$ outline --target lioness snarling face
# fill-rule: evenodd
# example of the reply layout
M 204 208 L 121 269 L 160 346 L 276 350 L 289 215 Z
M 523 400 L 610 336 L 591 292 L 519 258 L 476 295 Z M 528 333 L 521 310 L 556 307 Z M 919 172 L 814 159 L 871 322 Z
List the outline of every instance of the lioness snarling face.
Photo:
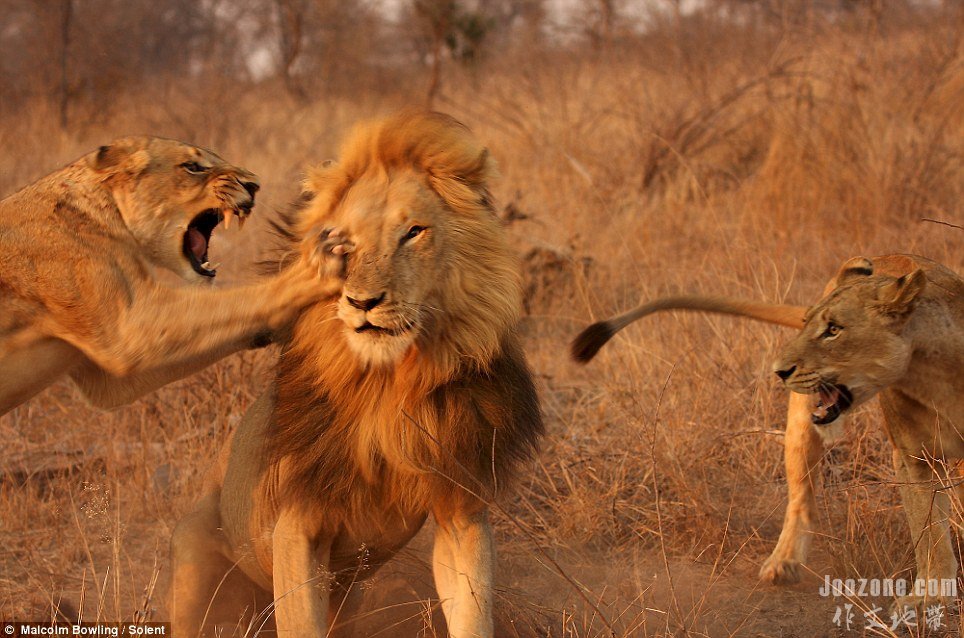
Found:
M 213 230 L 223 221 L 227 227 L 235 216 L 241 227 L 251 214 L 259 184 L 257 177 L 245 169 L 231 165 L 211 151 L 172 140 L 130 136 L 100 148 L 90 160 L 91 167 L 112 190 L 120 212 L 129 231 L 156 265 L 169 269 L 189 281 L 207 280 L 216 276 L 216 270 L 208 260 L 208 250 Z
M 838 280 L 839 286 L 806 314 L 804 328 L 784 349 L 774 365 L 774 371 L 792 391 L 816 397 L 811 419 L 815 425 L 822 426 L 832 423 L 846 411 L 865 402 L 906 375 L 914 347 L 902 332 L 926 281 L 924 271 L 919 269 L 900 278 L 872 275 L 872 261 L 852 262 Z
M 325 238 L 282 274 L 257 285 L 227 289 L 168 285 L 157 279 L 158 269 L 170 270 L 189 282 L 211 282 L 217 273 L 208 256 L 213 229 L 237 217 L 240 226 L 251 213 L 259 183 L 253 173 L 226 162 L 211 151 L 173 140 L 130 136 L 104 146 L 0 202 L 0 392 L 0 415 L 23 402 L 66 373 L 71 376 L 91 403 L 106 408 L 126 403 L 164 384 L 190 374 L 235 351 L 265 343 L 288 327 L 303 306 L 338 292 L 342 283 L 327 268 L 339 268 L 340 237 Z
M 430 515 L 435 519 L 433 573 L 450 635 L 459 638 L 491 638 L 495 544 L 488 520 L 488 500 L 510 483 L 520 461 L 529 458 L 543 429 L 535 389 L 515 332 L 522 301 L 518 266 L 487 191 L 494 168 L 486 150 L 459 122 L 437 113 L 410 112 L 359 126 L 343 146 L 341 160 L 309 172 L 307 204 L 290 220 L 291 236 L 307 238 L 302 248 L 310 255 L 320 254 L 315 246 L 341 237 L 343 287 L 340 297 L 308 307 L 296 323 L 279 359 L 275 381 L 247 413 L 209 478 L 198 507 L 179 522 L 172 539 L 172 614 L 174 631 L 181 636 L 214 635 L 242 617 L 258 619 L 274 614 L 279 636 L 327 636 L 331 628 L 351 622 L 361 600 L 362 581 L 408 543 Z
M 871 258 L 856 257 L 845 262 L 825 288 L 823 299 L 811 308 L 720 297 L 686 296 L 651 300 L 623 314 L 589 326 L 572 343 L 573 358 L 586 363 L 621 329 L 654 312 L 671 309 L 725 313 L 801 329 L 799 334 L 785 346 L 773 369 L 791 390 L 785 441 L 785 462 L 789 499 L 780 539 L 759 572 L 762 580 L 779 584 L 795 583 L 801 578 L 811 542 L 815 508 L 814 483 L 819 477 L 823 443 L 837 439 L 848 411 L 878 395 L 889 439 L 894 443 L 893 459 L 905 511 L 914 537 L 918 579 L 926 586 L 954 581 L 958 566 L 950 541 L 948 521 L 950 510 L 947 488 L 956 485 L 960 497 L 964 491 L 958 479 L 948 481 L 948 463 L 964 459 L 964 281 L 960 276 L 934 261 L 918 256 L 897 254 Z M 916 605 L 927 599 L 917 590 L 897 604 Z

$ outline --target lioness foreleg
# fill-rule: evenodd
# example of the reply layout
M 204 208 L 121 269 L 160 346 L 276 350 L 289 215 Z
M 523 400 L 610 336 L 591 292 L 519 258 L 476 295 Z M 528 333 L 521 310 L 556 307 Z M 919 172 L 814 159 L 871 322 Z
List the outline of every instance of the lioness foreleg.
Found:
M 93 344 L 82 343 L 76 344 L 93 362 L 110 374 L 120 377 L 166 366 L 182 366 L 207 355 L 226 348 L 242 349 L 253 346 L 258 337 L 282 329 L 293 321 L 304 306 L 339 292 L 342 281 L 333 278 L 317 279 L 308 276 L 307 269 L 294 268 L 275 279 L 258 285 L 219 290 L 180 287 L 172 288 L 156 285 L 136 298 L 121 317 L 115 334 L 105 335 Z
M 71 371 L 70 376 L 89 402 L 98 408 L 111 409 L 125 405 L 167 384 L 193 374 L 242 349 L 233 342 L 210 351 L 202 353 L 191 359 L 177 364 L 162 366 L 118 377 L 109 374 L 101 368 L 89 361 Z
M 802 576 L 802 565 L 806 560 L 812 538 L 813 516 L 815 510 L 814 483 L 819 479 L 818 468 L 823 453 L 823 442 L 815 431 L 810 418 L 809 396 L 791 392 L 789 403 L 784 453 L 788 494 L 788 502 L 783 527 L 776 547 L 761 568 L 760 579 L 775 584 L 790 584 L 798 582 Z
M 73 372 L 74 380 L 94 404 L 103 407 L 122 405 L 177 379 L 188 376 L 234 352 L 256 346 L 258 341 L 272 336 L 289 326 L 306 305 L 339 293 L 343 282 L 345 255 L 352 250 L 352 243 L 327 228 L 317 241 L 306 248 L 306 254 L 273 279 L 257 285 L 225 290 L 189 288 L 171 288 L 155 285 L 135 299 L 114 330 L 107 334 L 104 325 L 98 339 L 81 339 L 55 326 L 51 335 L 73 345 L 84 353 L 91 363 Z
M 486 508 L 473 513 L 436 513 L 436 526 L 433 553 L 433 575 L 450 636 L 454 638 L 491 638 L 493 634 L 493 585 L 495 554 L 494 542 Z

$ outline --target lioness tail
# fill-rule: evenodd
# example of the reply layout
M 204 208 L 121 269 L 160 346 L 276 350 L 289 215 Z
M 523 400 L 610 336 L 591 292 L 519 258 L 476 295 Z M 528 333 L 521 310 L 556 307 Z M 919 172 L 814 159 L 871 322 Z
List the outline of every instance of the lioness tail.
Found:
M 680 296 L 658 299 L 641 305 L 626 313 L 591 325 L 582 331 L 571 343 L 571 355 L 578 362 L 587 364 L 616 333 L 635 321 L 647 315 L 664 310 L 683 310 L 719 313 L 745 317 L 769 323 L 797 328 L 803 328 L 807 307 L 749 301 L 722 297 Z

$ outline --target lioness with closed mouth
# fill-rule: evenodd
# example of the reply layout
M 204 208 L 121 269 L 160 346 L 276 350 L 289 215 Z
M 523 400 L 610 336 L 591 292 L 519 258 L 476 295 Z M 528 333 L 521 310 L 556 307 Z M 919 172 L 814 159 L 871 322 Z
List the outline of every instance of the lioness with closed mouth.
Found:
M 835 438 L 831 432 L 853 408 L 878 395 L 888 436 L 894 446 L 893 461 L 915 548 L 918 579 L 933 580 L 955 579 L 958 567 L 949 533 L 950 506 L 946 482 L 934 473 L 947 461 L 964 460 L 964 279 L 930 259 L 909 255 L 890 255 L 868 259 L 860 256 L 846 262 L 826 289 L 824 298 L 810 309 L 726 298 L 682 297 L 654 300 L 620 316 L 589 326 L 573 342 L 574 358 L 586 362 L 619 330 L 645 315 L 661 310 L 678 309 L 727 313 L 803 329 L 780 353 L 774 370 L 791 390 L 785 448 L 789 501 L 784 527 L 776 548 L 761 570 L 762 579 L 783 584 L 799 580 L 811 539 L 814 502 L 812 481 L 821 457 L 822 441 Z M 919 596 L 910 596 L 901 603 L 919 603 Z
M 208 247 L 214 228 L 236 217 L 241 225 L 251 213 L 259 181 L 251 172 L 230 164 L 211 151 L 172 140 L 130 136 L 106 145 L 0 201 L 0 416 L 63 376 L 69 375 L 93 404 L 104 407 L 121 405 L 167 383 L 189 375 L 233 352 L 265 342 L 292 323 L 302 307 L 336 291 L 341 284 L 324 271 L 325 252 L 341 250 L 338 236 L 330 237 L 281 275 L 255 285 L 227 289 L 163 284 L 157 277 L 158 268 L 172 271 L 190 283 L 211 283 L 217 272 L 209 260 Z

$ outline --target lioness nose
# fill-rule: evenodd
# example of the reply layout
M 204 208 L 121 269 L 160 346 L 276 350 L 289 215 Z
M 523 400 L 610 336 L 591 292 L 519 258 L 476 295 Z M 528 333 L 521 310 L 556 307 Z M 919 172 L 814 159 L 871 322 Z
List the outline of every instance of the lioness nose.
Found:
M 781 369 L 776 369 L 775 372 L 780 379 L 785 381 L 794 373 L 796 369 L 796 365 L 790 366 L 792 367 Z
M 350 296 L 345 297 L 347 301 L 351 306 L 364 311 L 368 311 L 374 308 L 383 301 L 385 297 L 385 293 L 383 292 L 377 296 L 365 298 L 354 298 Z
M 242 182 L 243 187 L 249 194 L 253 199 L 255 194 L 260 188 L 259 184 L 252 182 Z

